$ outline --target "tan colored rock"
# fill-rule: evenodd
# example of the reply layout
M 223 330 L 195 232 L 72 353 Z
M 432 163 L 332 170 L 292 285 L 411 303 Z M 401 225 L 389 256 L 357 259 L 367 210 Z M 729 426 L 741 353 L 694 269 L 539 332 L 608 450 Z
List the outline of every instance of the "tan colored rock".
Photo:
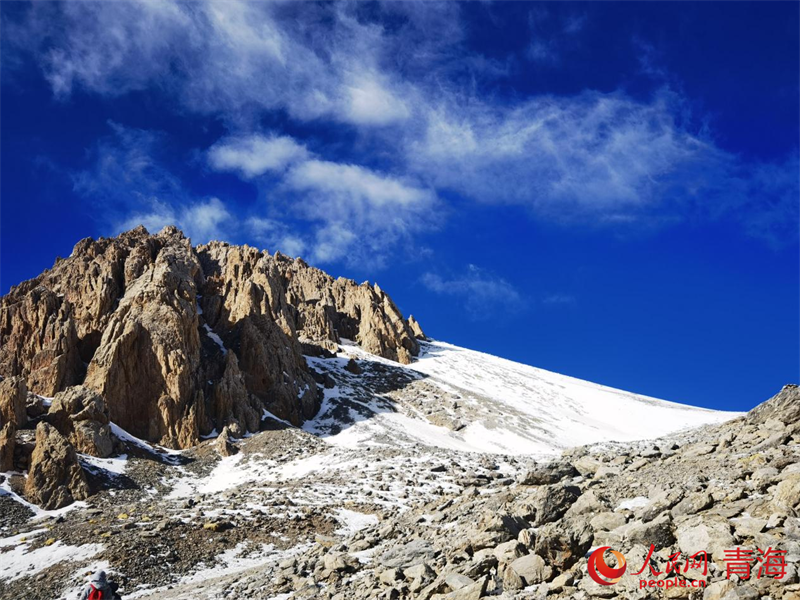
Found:
M 778 509 L 795 515 L 800 513 L 800 474 L 794 473 L 779 483 L 774 493 L 772 500 L 772 505 Z
M 27 389 L 24 378 L 20 376 L 10 377 L 0 381 L 0 426 L 8 423 L 12 423 L 18 427 L 24 426 L 27 420 L 26 402 L 27 396 Z
M 0 376 L 22 375 L 33 392 L 50 397 L 69 386 L 80 382 L 84 373 L 84 364 L 90 361 L 106 326 L 135 269 L 127 268 L 131 256 L 144 257 L 152 264 L 158 245 L 165 243 L 162 239 L 149 235 L 142 226 L 115 238 L 85 239 L 76 244 L 70 257 L 56 260 L 54 266 L 37 277 L 12 288 L 9 294 L 0 300 Z
M 551 567 L 546 564 L 543 558 L 535 554 L 529 554 L 512 561 L 510 566 L 524 581 L 526 585 L 531 585 L 543 582 L 549 579 L 553 573 Z
M 419 349 L 415 331 L 379 286 L 330 276 L 297 259 L 217 242 L 196 248 L 173 226 L 151 236 L 141 227 L 116 237 L 80 240 L 68 259 L 58 259 L 52 269 L 14 288 L 0 303 L 0 377 L 21 376 L 34 393 L 52 397 L 79 382 L 105 398 L 110 419 L 137 437 L 180 449 L 194 445 L 202 434 L 228 426 L 237 436 L 258 429 L 264 409 L 297 425 L 317 414 L 322 396 L 303 356 L 303 348 L 321 348 L 335 353 L 342 338 L 357 341 L 366 351 L 408 364 Z M 103 434 L 85 418 L 77 426 L 61 429 L 83 452 Z
M 300 259 L 291 259 L 276 253 L 275 257 L 247 246 L 236 247 L 216 241 L 198 248 L 206 277 L 224 292 L 222 302 L 210 302 L 206 312 L 223 317 L 232 322 L 254 313 L 270 314 L 287 335 L 305 341 L 315 342 L 333 351 L 342 338 L 357 341 L 366 351 L 407 364 L 420 349 L 411 327 L 385 292 L 377 286 L 341 278 L 335 279 L 320 270 L 309 266 Z
M 71 305 L 53 291 L 41 286 L 34 286 L 29 291 L 21 286 L 14 287 L 9 294 L 0 300 L 0 375 L 5 377 L 22 376 L 31 390 L 45 396 L 52 396 L 58 391 L 77 382 L 82 370 L 78 349 L 78 340 L 72 315 Z
M 222 427 L 231 431 L 234 436 L 239 437 L 248 432 L 254 432 L 258 430 L 261 418 L 257 403 L 250 395 L 245 384 L 245 380 L 239 368 L 238 360 L 235 353 L 229 351 L 224 359 L 225 369 L 222 377 L 214 386 L 212 394 L 212 416 L 217 427 Z
M 157 255 L 154 263 L 145 267 L 143 273 L 127 289 L 103 334 L 101 342 L 88 368 L 85 384 L 110 400 L 109 407 L 111 420 L 134 435 L 169 447 L 186 448 L 198 442 L 199 426 L 204 416 L 204 395 L 198 384 L 200 377 L 200 346 L 196 302 L 196 279 L 202 279 L 200 266 L 188 240 L 173 228 L 165 228 L 158 237 L 168 241 Z
M 0 430 L 0 472 L 6 472 L 14 469 L 14 453 L 16 445 L 15 441 L 16 429 L 16 425 L 12 422 L 8 422 Z
M 800 387 L 793 384 L 784 386 L 780 392 L 765 402 L 752 409 L 746 416 L 746 422 L 753 424 L 764 424 L 771 420 L 776 420 L 786 424 L 792 424 L 800 421 Z
M 222 456 L 227 457 L 235 454 L 239 451 L 232 442 L 232 438 L 229 427 L 227 425 L 216 439 L 215 446 L 217 452 Z
M 32 455 L 28 476 L 25 483 L 25 494 L 30 501 L 48 510 L 60 508 L 78 500 L 87 498 L 90 492 L 83 470 L 80 465 L 74 447 L 53 427 L 41 421 L 36 428 L 36 445 Z
M 414 336 L 419 340 L 426 340 L 427 338 L 424 333 L 419 323 L 413 315 L 409 315 L 408 320 L 408 324 Z
M 102 397 L 95 391 L 82 386 L 73 386 L 55 396 L 47 415 L 47 421 L 58 430 L 60 434 L 66 437 L 75 448 L 79 452 L 103 458 L 110 456 L 113 451 L 113 442 L 109 425 L 109 419 L 107 407 Z

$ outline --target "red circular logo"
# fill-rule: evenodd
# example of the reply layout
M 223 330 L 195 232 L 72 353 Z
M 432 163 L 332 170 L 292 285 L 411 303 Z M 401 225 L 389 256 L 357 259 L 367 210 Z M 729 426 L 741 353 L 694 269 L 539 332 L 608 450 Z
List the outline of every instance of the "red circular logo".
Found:
M 624 556 L 619 551 L 611 550 L 609 546 L 605 546 L 596 549 L 589 557 L 588 562 L 588 571 L 591 578 L 596 582 L 602 585 L 611 585 L 619 581 L 624 573 L 627 565 Z M 604 559 L 604 554 L 607 549 L 616 557 L 618 566 L 617 568 L 612 568 L 607 565 Z

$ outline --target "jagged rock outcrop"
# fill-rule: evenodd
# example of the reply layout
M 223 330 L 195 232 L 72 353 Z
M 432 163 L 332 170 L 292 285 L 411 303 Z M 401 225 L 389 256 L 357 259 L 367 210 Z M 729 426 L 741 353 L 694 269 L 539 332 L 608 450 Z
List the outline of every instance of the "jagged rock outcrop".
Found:
M 86 499 L 90 493 L 84 472 L 79 463 L 75 449 L 54 427 L 42 422 L 36 428 L 36 443 L 32 456 L 28 476 L 25 483 L 25 494 L 29 500 L 48 510 L 60 508 L 78 500 Z
M 237 449 L 232 442 L 230 427 L 226 426 L 217 438 L 215 442 L 215 447 L 220 455 L 226 457 L 231 456 L 237 453 Z
M 412 332 L 416 339 L 423 340 L 427 339 L 419 323 L 412 314 L 408 319 L 408 324 Z
M 764 423 L 770 419 L 776 420 L 785 423 L 794 424 L 800 422 L 800 388 L 798 385 L 790 384 L 783 387 L 780 392 L 765 402 L 759 405 L 749 412 L 746 419 L 750 423 Z
M 322 395 L 302 353 L 317 347 L 320 355 L 337 350 L 341 338 L 356 340 L 367 351 L 407 364 L 420 351 L 415 332 L 422 332 L 416 322 L 414 330 L 387 295 L 376 285 L 333 278 L 297 259 L 217 242 L 194 248 L 179 230 L 171 226 L 152 236 L 141 226 L 115 238 L 81 239 L 68 259 L 58 259 L 52 269 L 15 287 L 0 302 L 0 377 L 20 377 L 32 392 L 49 397 L 80 384 L 104 398 L 110 420 L 138 437 L 175 448 L 185 448 L 196 444 L 202 435 L 228 427 L 234 436 L 258 430 L 264 409 L 296 425 L 316 414 Z M 81 451 L 101 455 L 108 449 L 101 429 L 106 422 L 59 417 L 63 432 Z
M 7 377 L 19 375 L 24 377 L 29 388 L 42 395 L 51 396 L 61 389 L 77 382 L 81 372 L 81 363 L 78 351 L 78 340 L 72 315 L 72 307 L 64 298 L 48 288 L 38 285 L 21 285 L 0 301 L 0 374 Z
M 248 391 L 244 377 L 240 371 L 235 353 L 227 352 L 225 359 L 225 366 L 223 376 L 214 387 L 212 397 L 212 408 L 215 421 L 223 428 L 223 432 L 228 431 L 235 437 L 240 436 L 249 431 L 257 430 L 261 417 L 258 410 L 258 402 Z
M 18 427 L 23 426 L 27 420 L 26 402 L 27 396 L 27 389 L 24 378 L 18 376 L 16 377 L 10 377 L 0 381 L 0 426 L 8 423 L 12 423 Z
M 98 393 L 83 386 L 74 386 L 56 395 L 47 414 L 47 421 L 80 452 L 103 458 L 110 456 L 113 451 L 113 442 L 109 425 L 109 419 L 107 407 L 103 399 Z
M 237 247 L 216 241 L 197 248 L 207 279 L 207 286 L 214 292 L 203 300 L 204 314 L 215 324 L 219 321 L 231 324 L 254 314 L 268 315 L 290 337 L 300 341 L 316 343 L 330 350 L 334 349 L 342 337 L 356 341 L 368 352 L 407 364 L 420 348 L 409 325 L 387 294 L 377 286 L 341 278 L 336 279 L 298 259 L 291 259 L 278 253 L 273 256 L 246 246 Z
M 96 390 L 109 400 L 111 420 L 137 436 L 173 447 L 189 447 L 197 442 L 200 430 L 204 423 L 204 398 L 201 386 L 199 324 L 197 314 L 197 285 L 202 282 L 202 271 L 189 241 L 173 228 L 164 230 L 159 235 L 167 240 L 151 264 L 137 265 L 135 272 L 142 271 L 126 290 L 103 333 L 100 344 L 88 368 L 85 385 Z

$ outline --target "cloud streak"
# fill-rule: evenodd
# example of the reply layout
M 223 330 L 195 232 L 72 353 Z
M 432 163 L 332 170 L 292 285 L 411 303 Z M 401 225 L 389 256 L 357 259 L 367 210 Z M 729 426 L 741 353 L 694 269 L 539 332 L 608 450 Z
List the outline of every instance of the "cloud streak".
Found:
M 269 199 L 263 213 L 244 217 L 262 219 L 261 236 L 309 253 L 317 261 L 371 259 L 384 265 L 389 246 L 409 241 L 441 218 L 444 197 L 523 207 L 533 218 L 574 225 L 642 228 L 696 217 L 740 220 L 745 231 L 776 245 L 797 239 L 798 156 L 794 154 L 774 163 L 755 163 L 726 150 L 688 116 L 686 99 L 665 85 L 646 98 L 588 90 L 571 96 L 533 95 L 504 98 L 484 93 L 483 85 L 508 75 L 508 63 L 468 50 L 459 5 L 388 3 L 371 12 L 353 4 L 198 2 L 37 3 L 9 28 L 13 47 L 34 57 L 56 96 L 66 102 L 77 90 L 111 97 L 137 90 L 160 90 L 178 111 L 220 117 L 232 132 L 207 149 L 209 167 L 254 182 Z M 180 182 L 140 149 L 128 144 L 127 155 L 112 152 L 78 177 L 75 190 L 99 198 L 93 186 L 106 187 L 112 208 L 123 222 L 134 206 L 105 183 L 114 169 L 153 214 L 183 216 Z M 555 23 L 546 13 L 536 13 L 529 24 L 535 56 L 527 57 L 544 69 L 563 61 L 590 23 L 581 13 Z M 350 144 L 349 158 L 313 153 L 303 136 L 266 132 L 252 125 L 279 114 L 303 131 L 320 124 L 338 144 Z M 552 45 L 555 30 L 562 45 Z M 227 219 L 216 219 L 218 230 Z M 124 170 L 113 162 L 126 161 Z
M 224 138 L 212 146 L 208 151 L 208 158 L 210 166 L 216 171 L 230 171 L 238 173 L 242 178 L 251 179 L 269 172 L 280 172 L 286 169 L 289 164 L 306 158 L 309 154 L 304 145 L 297 143 L 293 138 L 286 136 L 265 136 L 257 134 L 247 136 Z
M 422 284 L 429 290 L 440 295 L 456 297 L 462 300 L 469 315 L 476 320 L 496 318 L 498 314 L 513 314 L 525 308 L 525 301 L 515 287 L 504 279 L 493 274 L 471 263 L 463 274 L 446 278 L 434 272 L 426 272 L 421 279 Z

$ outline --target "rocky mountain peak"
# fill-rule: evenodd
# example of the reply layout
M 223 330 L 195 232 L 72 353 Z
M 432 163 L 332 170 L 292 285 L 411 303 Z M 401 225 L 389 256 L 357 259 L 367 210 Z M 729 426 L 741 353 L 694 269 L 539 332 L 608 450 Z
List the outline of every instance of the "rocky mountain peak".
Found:
M 187 448 L 197 443 L 201 435 L 227 427 L 238 435 L 257 429 L 264 409 L 296 425 L 316 414 L 321 396 L 314 376 L 303 355 L 334 351 L 342 338 L 354 340 L 369 353 L 406 364 L 418 353 L 419 324 L 412 328 L 386 293 L 378 287 L 331 276 L 301 260 L 217 241 L 195 247 L 179 229 L 169 226 L 152 236 L 141 226 L 112 238 L 79 240 L 69 258 L 58 259 L 51 269 L 12 288 L 0 301 L 0 377 L 19 377 L 31 392 L 48 398 L 79 384 L 99 394 L 112 421 L 140 438 L 174 448 Z

